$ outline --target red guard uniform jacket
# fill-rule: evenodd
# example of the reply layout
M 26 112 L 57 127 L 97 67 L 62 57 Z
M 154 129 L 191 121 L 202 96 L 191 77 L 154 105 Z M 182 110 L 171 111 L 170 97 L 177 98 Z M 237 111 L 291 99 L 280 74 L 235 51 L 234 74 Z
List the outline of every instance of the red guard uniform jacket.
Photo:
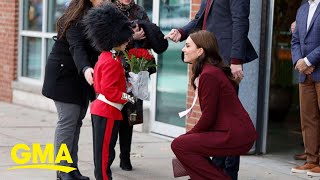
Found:
M 124 70 L 121 63 L 120 57 L 117 56 L 115 59 L 112 57 L 112 53 L 104 51 L 101 54 L 95 66 L 94 71 L 94 88 L 97 94 L 101 94 L 105 96 L 106 99 L 112 102 L 122 104 L 124 104 L 128 101 L 122 98 L 123 93 L 126 93 L 126 82 Z M 114 107 L 100 100 L 96 99 L 91 106 L 91 114 L 99 116 L 116 120 L 122 120 L 121 111 Z

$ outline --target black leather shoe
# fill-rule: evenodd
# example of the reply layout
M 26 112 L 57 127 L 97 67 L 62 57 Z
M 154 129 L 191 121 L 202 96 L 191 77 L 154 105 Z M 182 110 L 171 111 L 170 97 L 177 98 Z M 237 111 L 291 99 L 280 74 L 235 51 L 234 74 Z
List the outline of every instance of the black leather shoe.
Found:
M 72 174 L 60 172 L 58 170 L 57 175 L 57 180 L 75 180 L 75 178 L 70 175 Z
M 127 171 L 131 171 L 132 169 L 132 165 L 130 159 L 125 159 L 127 160 L 120 160 L 120 165 L 121 169 Z
M 78 169 L 75 170 L 70 172 L 69 174 L 76 180 L 90 180 L 90 178 L 86 176 L 84 176 L 82 175 L 77 167 L 74 167 Z

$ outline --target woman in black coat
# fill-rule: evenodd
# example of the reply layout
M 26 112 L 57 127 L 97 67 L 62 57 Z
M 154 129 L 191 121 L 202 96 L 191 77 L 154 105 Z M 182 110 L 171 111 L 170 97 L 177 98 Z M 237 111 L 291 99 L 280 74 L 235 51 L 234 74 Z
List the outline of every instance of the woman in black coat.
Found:
M 143 29 L 139 29 L 139 28 L 136 24 L 135 20 L 145 20 L 150 21 L 144 9 L 138 5 L 132 0 L 115 0 L 114 3 L 120 11 L 129 18 L 132 22 L 134 32 L 133 36 L 133 40 L 131 41 L 127 47 L 127 51 L 128 50 L 135 47 L 145 47 L 147 42 L 145 41 L 145 37 Z M 132 166 L 130 158 L 131 147 L 133 130 L 133 126 L 130 125 L 128 121 L 128 105 L 125 105 L 121 112 L 124 119 L 120 122 L 119 133 L 120 155 L 120 166 L 123 170 L 130 171 L 132 170 Z M 126 72 L 126 76 L 128 76 L 129 67 L 125 60 L 123 55 L 122 62 L 124 68 Z M 142 105 L 142 103 L 140 99 L 138 103 Z
M 99 53 L 92 48 L 84 33 L 84 26 L 81 21 L 83 17 L 91 7 L 97 6 L 101 4 L 104 0 L 72 0 L 65 12 L 57 22 L 57 27 L 58 35 L 54 38 L 55 42 L 47 62 L 45 70 L 45 77 L 42 92 L 43 95 L 53 100 L 57 109 L 58 115 L 58 119 L 56 128 L 54 141 L 55 145 L 55 156 L 62 143 L 66 144 L 71 155 L 73 161 L 72 165 L 64 161 L 59 165 L 76 167 L 77 170 L 67 173 L 60 172 L 56 175 L 62 180 L 67 179 L 89 179 L 88 177 L 82 176 L 77 168 L 78 164 L 78 145 L 80 130 L 84 118 L 87 111 L 89 100 L 95 99 L 95 94 L 92 86 L 93 82 L 93 68 L 97 60 Z
M 168 42 L 164 38 L 164 36 L 159 27 L 152 23 L 150 21 L 144 8 L 136 4 L 135 4 L 134 0 L 113 0 L 114 3 L 123 14 L 127 16 L 131 20 L 133 31 L 134 29 L 133 39 L 126 48 L 129 50 L 132 48 L 138 48 L 153 49 L 156 53 L 160 54 L 166 50 L 168 46 Z M 130 106 L 130 104 L 126 104 L 122 110 L 123 120 L 120 124 L 119 132 L 120 152 L 120 166 L 123 170 L 130 171 L 132 170 L 132 165 L 130 159 L 131 144 L 132 140 L 133 126 L 129 125 L 128 120 L 128 115 L 133 111 Z M 138 99 L 136 103 L 137 112 L 141 112 L 140 117 L 142 116 L 142 100 Z M 126 74 L 128 74 L 129 67 L 124 58 L 122 58 L 122 63 L 126 71 Z M 156 68 L 151 68 L 147 71 L 151 74 L 156 72 Z

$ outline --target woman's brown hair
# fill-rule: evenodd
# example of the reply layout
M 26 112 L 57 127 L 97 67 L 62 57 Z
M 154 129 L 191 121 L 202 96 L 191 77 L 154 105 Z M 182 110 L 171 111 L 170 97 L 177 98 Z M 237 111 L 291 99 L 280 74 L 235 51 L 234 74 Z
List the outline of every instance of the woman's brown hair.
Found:
M 203 30 L 199 30 L 201 31 L 197 31 L 190 34 L 190 37 L 195 44 L 196 44 L 197 48 L 202 48 L 204 52 L 198 58 L 193 65 L 192 69 L 193 75 L 191 79 L 192 86 L 196 89 L 195 83 L 195 79 L 200 75 L 205 64 L 211 64 L 222 70 L 234 86 L 237 84 L 231 72 L 231 71 L 230 67 L 225 65 L 222 58 L 219 53 L 219 50 L 216 38 L 213 33 Z
M 86 14 L 88 10 L 92 7 L 92 4 L 90 0 L 72 0 L 69 5 L 62 17 L 58 19 L 56 26 L 56 28 L 58 32 L 58 39 L 65 36 L 67 29 L 70 27 L 71 23 L 77 20 L 78 20 Z

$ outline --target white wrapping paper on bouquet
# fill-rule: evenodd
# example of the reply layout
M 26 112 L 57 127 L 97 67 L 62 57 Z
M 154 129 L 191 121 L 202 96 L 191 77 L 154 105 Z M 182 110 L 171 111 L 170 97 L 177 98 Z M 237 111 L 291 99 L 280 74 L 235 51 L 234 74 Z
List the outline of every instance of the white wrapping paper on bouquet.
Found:
M 131 89 L 130 89 L 133 95 L 138 98 L 142 100 L 147 100 L 149 96 L 148 87 L 149 72 L 147 71 L 141 71 L 137 74 L 133 73 L 134 72 L 129 72 L 129 76 L 128 81 L 131 85 Z

